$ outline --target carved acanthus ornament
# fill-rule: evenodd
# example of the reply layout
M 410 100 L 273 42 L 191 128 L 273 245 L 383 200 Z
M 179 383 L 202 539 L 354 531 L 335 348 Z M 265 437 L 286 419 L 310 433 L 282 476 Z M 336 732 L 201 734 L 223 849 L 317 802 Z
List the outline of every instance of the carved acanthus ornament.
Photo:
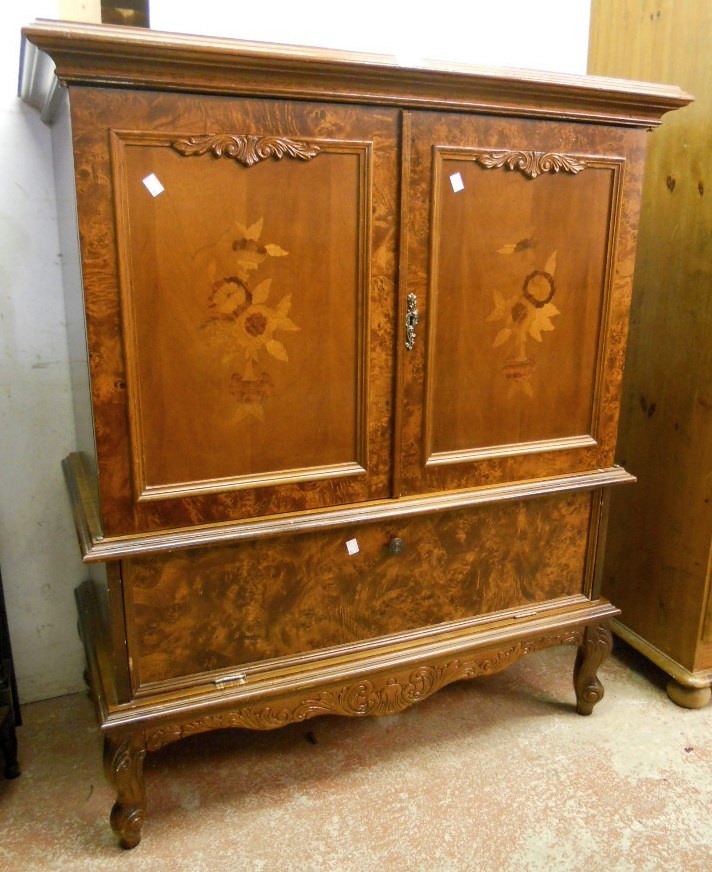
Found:
M 268 158 L 281 159 L 284 155 L 301 160 L 308 160 L 319 154 L 320 150 L 318 146 L 281 137 L 262 136 L 247 134 L 243 135 L 221 134 L 206 134 L 178 140 L 171 143 L 172 148 L 185 156 L 198 156 L 211 152 L 214 157 L 228 157 L 248 167 Z
M 489 169 L 505 167 L 510 170 L 518 170 L 528 178 L 533 179 L 544 173 L 557 173 L 561 171 L 573 174 L 577 174 L 586 168 L 586 163 L 580 159 L 565 155 L 555 153 L 531 151 L 494 151 L 480 154 L 476 157 L 476 161 L 482 166 Z
M 414 704 L 422 701 L 450 683 L 500 671 L 525 656 L 550 647 L 569 644 L 581 645 L 584 638 L 584 628 L 576 627 L 564 632 L 516 642 L 505 648 L 470 658 L 456 659 L 434 666 L 425 665 L 400 675 L 381 676 L 355 684 L 320 692 L 306 698 L 289 700 L 282 706 L 249 706 L 217 713 L 186 723 L 172 724 L 156 729 L 148 729 L 145 735 L 148 751 L 154 751 L 172 742 L 193 734 L 224 728 L 242 728 L 264 730 L 274 729 L 295 722 L 301 722 L 320 715 L 336 715 L 358 717 L 396 714 Z

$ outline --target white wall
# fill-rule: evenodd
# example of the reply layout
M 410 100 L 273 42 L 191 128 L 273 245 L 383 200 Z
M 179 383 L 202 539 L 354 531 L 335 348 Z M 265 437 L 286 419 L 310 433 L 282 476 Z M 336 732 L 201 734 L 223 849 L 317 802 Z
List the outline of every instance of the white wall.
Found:
M 197 3 L 184 0 L 150 0 L 151 28 L 247 39 L 392 54 L 405 61 L 421 58 L 457 61 L 479 65 L 504 66 L 584 74 L 586 70 L 590 11 L 590 0 L 552 0 L 538 4 L 525 0 L 492 3 L 487 0 L 451 0 L 441 3 L 426 0 L 362 0 L 357 4 L 347 4 L 338 0 L 312 0 L 308 2 L 228 3 L 223 0 L 203 0 Z
M 82 689 L 83 656 L 76 632 L 73 588 L 84 576 L 60 469 L 61 459 L 75 447 L 61 284 L 49 132 L 35 112 L 16 100 L 20 27 L 38 17 L 57 17 L 57 0 L 21 0 L 3 3 L 0 13 L 0 557 L 21 697 L 23 702 Z M 522 0 L 496 5 L 473 0 L 443 4 L 443 15 L 433 17 L 433 4 L 366 0 L 338 15 L 339 3 L 314 0 L 308 5 L 286 2 L 225 4 L 224 0 L 203 0 L 199 3 L 151 0 L 153 28 L 394 54 L 405 61 L 423 57 L 568 72 L 584 72 L 586 64 L 589 12 L 589 0 L 550 0 L 541 10 Z
M 50 133 L 36 113 L 16 98 L 21 26 L 38 17 L 57 17 L 55 0 L 2 4 L 0 31 L 0 561 L 21 697 L 24 701 L 78 690 L 82 685 L 83 654 L 77 637 L 73 586 L 84 577 L 59 463 L 72 448 L 74 436 L 52 170 Z

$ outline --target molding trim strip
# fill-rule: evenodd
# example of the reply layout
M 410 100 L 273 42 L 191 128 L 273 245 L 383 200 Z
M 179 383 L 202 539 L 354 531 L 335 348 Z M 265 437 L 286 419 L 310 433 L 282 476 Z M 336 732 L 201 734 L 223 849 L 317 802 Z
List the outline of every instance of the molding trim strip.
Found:
M 84 562 L 91 563 L 176 550 L 317 530 L 463 508 L 599 488 L 635 482 L 635 477 L 619 466 L 583 473 L 511 484 L 482 487 L 476 489 L 378 501 L 337 509 L 328 508 L 315 511 L 281 515 L 265 520 L 240 521 L 194 528 L 173 529 L 151 534 L 138 534 L 119 537 L 104 538 L 97 535 L 96 510 L 92 502 L 84 503 L 85 495 L 94 492 L 87 468 L 80 455 L 71 454 L 62 462 L 70 493 Z
M 41 21 L 23 29 L 24 40 L 30 44 L 23 51 L 23 81 L 29 76 L 38 50 L 50 56 L 56 65 L 57 77 L 62 84 L 141 88 L 221 94 L 280 97 L 296 99 L 474 111 L 521 116 L 578 120 L 645 128 L 658 126 L 664 113 L 690 102 L 692 98 L 678 87 L 608 78 L 494 69 L 426 60 L 414 67 L 404 66 L 393 56 L 180 35 L 140 29 L 60 22 Z

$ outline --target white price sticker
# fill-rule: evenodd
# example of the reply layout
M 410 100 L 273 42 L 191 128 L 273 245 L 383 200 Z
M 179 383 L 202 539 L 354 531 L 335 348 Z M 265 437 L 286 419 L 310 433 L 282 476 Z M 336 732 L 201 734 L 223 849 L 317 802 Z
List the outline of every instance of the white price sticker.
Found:
M 142 180 L 144 185 L 154 198 L 163 192 L 165 189 L 155 174 L 151 173 Z
M 348 552 L 351 557 L 359 552 L 359 547 L 356 538 L 346 541 L 346 547 Z
M 453 174 L 449 176 L 453 191 L 454 192 L 458 192 L 464 190 L 464 183 L 462 179 L 461 174 L 458 172 Z

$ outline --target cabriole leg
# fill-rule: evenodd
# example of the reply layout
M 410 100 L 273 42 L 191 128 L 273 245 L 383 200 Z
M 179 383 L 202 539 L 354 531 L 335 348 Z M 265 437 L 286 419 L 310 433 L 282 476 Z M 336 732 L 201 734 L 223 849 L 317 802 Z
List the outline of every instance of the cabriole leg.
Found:
M 145 793 L 143 777 L 143 764 L 146 752 L 145 740 L 142 734 L 134 734 L 127 736 L 106 736 L 104 750 L 104 766 L 107 779 L 116 791 L 117 798 L 110 815 L 110 822 L 113 831 L 119 839 L 122 847 L 128 849 L 135 847 L 140 841 L 145 809 Z
M 584 633 L 583 640 L 578 649 L 574 667 L 574 684 L 577 700 L 577 712 L 582 715 L 590 715 L 595 705 L 603 698 L 604 689 L 597 676 L 597 672 L 599 668 L 609 655 L 612 649 L 612 635 L 607 623 L 586 626 Z

